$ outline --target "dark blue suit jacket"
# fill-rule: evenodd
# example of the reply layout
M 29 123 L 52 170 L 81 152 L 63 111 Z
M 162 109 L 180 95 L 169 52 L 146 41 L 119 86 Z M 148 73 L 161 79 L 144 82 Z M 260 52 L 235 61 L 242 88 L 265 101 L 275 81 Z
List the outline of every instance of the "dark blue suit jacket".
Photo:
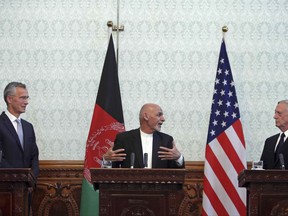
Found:
M 24 150 L 22 149 L 21 144 L 16 131 L 7 115 L 3 112 L 0 116 L 0 149 L 3 153 L 2 160 L 2 168 L 32 168 L 34 174 L 36 178 L 39 173 L 39 158 L 38 160 L 39 153 L 38 148 L 36 144 L 36 140 L 34 130 L 32 124 L 22 119 L 21 120 L 23 131 Z
M 125 160 L 121 162 L 114 162 L 112 167 L 119 167 L 126 168 L 130 168 L 131 164 L 131 152 L 135 153 L 135 159 L 134 168 L 144 168 L 143 153 L 141 140 L 140 129 L 136 129 L 124 132 L 117 135 L 114 142 L 114 146 L 113 150 L 124 148 L 127 155 Z M 169 148 L 173 148 L 173 143 L 172 145 L 173 137 L 171 136 L 157 131 L 153 133 L 152 168 L 184 168 L 185 164 L 180 167 L 177 165 L 176 161 L 166 160 L 161 160 L 158 156 L 159 147 L 161 146 Z M 151 157 L 150 155 L 147 157 Z
M 263 168 L 266 169 L 281 169 L 281 165 L 279 159 L 278 160 L 274 162 L 274 151 L 277 140 L 279 136 L 279 134 L 276 134 L 266 139 L 261 157 L 261 159 L 259 159 L 263 161 Z M 288 168 L 288 139 L 286 139 L 284 143 L 283 149 L 284 163 L 287 170 Z

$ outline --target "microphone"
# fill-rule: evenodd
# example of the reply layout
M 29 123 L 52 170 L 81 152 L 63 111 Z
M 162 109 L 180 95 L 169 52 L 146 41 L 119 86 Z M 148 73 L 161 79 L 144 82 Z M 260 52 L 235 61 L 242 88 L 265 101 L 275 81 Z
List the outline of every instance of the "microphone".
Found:
M 282 153 L 280 153 L 279 156 L 280 163 L 281 165 L 281 169 L 284 170 L 285 170 L 285 168 L 284 157 Z
M 147 168 L 148 166 L 148 153 L 144 153 L 144 168 Z
M 133 151 L 131 154 L 130 163 L 131 167 L 129 168 L 134 168 L 135 154 Z

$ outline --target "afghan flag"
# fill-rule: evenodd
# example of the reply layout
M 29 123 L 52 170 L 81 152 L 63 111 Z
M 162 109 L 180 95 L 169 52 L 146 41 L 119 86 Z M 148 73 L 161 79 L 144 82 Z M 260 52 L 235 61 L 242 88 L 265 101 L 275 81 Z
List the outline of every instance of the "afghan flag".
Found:
M 99 216 L 99 192 L 94 190 L 91 178 L 90 168 L 100 168 L 102 163 L 102 156 L 113 144 L 115 138 L 118 133 L 125 131 L 122 106 L 119 83 L 117 67 L 114 47 L 112 34 L 111 34 L 107 52 L 106 55 L 102 73 L 92 119 L 89 133 L 86 144 L 86 150 L 84 166 L 84 177 L 82 184 L 81 204 L 80 213 L 81 216 Z

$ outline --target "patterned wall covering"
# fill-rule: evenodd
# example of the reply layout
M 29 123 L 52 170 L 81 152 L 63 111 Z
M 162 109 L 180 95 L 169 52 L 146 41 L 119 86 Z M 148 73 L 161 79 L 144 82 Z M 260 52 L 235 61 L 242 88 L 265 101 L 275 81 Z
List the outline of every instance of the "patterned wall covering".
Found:
M 225 36 L 228 54 L 234 77 L 247 148 L 247 160 L 259 160 L 265 138 L 277 132 L 273 119 L 274 109 L 278 100 L 288 98 L 288 0 L 120 0 L 120 24 L 125 25 L 125 31 L 120 33 L 119 42 L 119 75 L 126 130 L 138 127 L 138 112 L 142 104 L 148 102 L 160 103 L 167 119 L 161 130 L 174 136 L 177 145 L 187 160 L 204 160 L 204 155 L 215 75 L 222 36 L 221 26 L 227 25 L 229 29 Z M 3 89 L 8 82 L 18 80 L 27 84 L 31 99 L 26 113 L 22 116 L 34 124 L 40 151 L 40 160 L 84 160 L 85 146 L 108 42 L 107 21 L 117 22 L 117 0 L 0 0 L 0 88 Z M 1 109 L 5 111 L 5 103 L 1 100 Z M 116 45 L 116 32 L 113 39 Z

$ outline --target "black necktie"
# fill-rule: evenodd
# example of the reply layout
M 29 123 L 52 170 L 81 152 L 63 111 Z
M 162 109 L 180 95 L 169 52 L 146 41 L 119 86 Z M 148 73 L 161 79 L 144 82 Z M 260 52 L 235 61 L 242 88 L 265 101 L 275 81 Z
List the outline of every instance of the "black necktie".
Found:
M 284 152 L 282 151 L 284 144 L 285 135 L 286 134 L 282 133 L 278 144 L 276 149 L 274 157 L 275 161 L 279 158 L 279 154 Z

